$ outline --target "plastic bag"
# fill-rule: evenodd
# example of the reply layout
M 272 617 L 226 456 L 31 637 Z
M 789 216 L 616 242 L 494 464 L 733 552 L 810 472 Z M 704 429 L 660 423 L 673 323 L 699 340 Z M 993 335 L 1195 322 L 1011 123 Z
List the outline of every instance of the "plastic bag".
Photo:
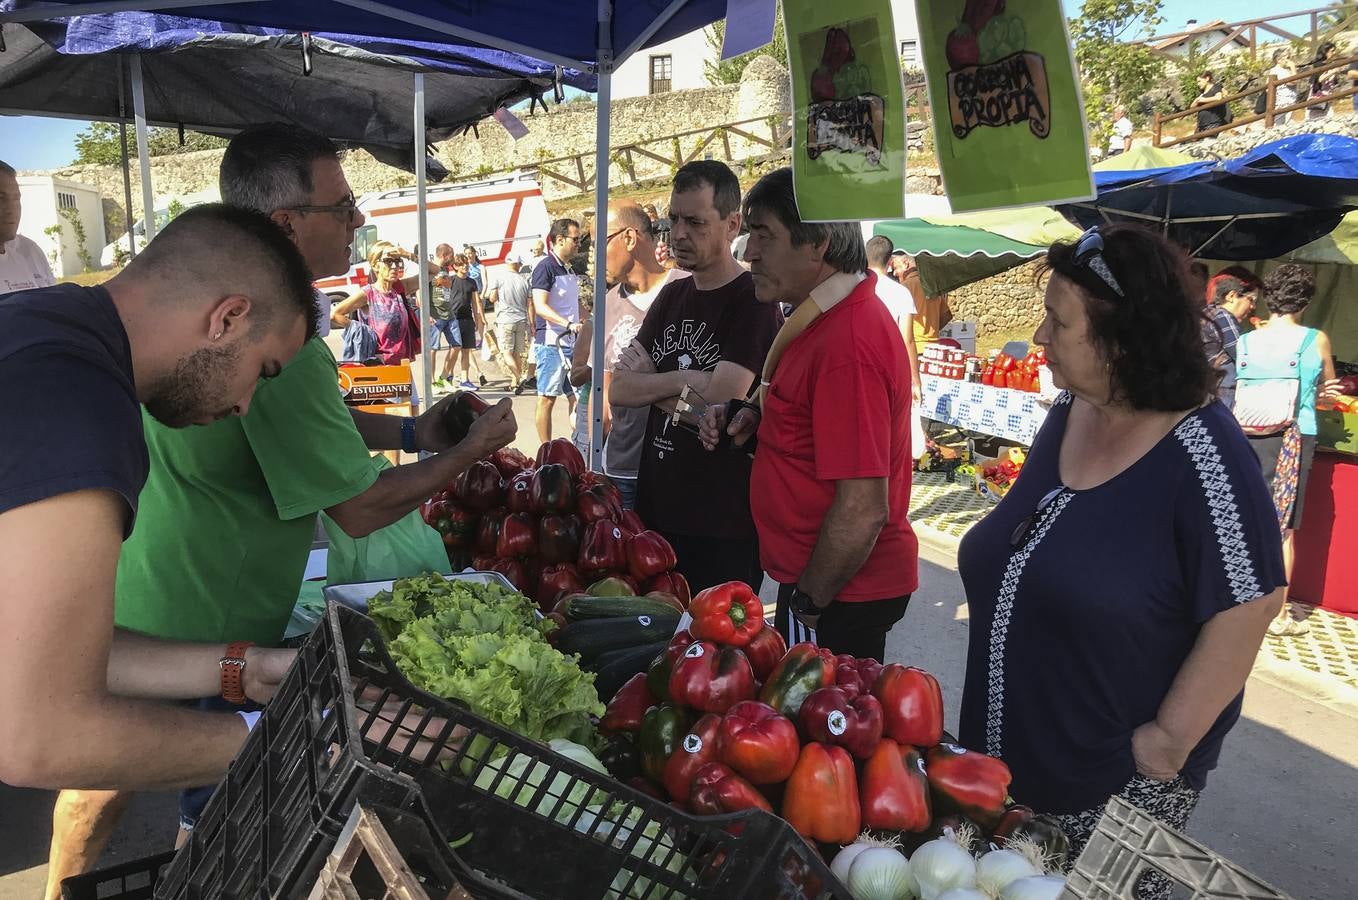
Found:
M 425 523 L 416 509 L 397 521 L 362 538 L 353 539 L 328 516 L 322 512 L 321 519 L 330 543 L 327 560 L 327 584 L 341 584 L 389 580 L 433 571 L 446 574 L 452 571 L 441 536 Z M 373 464 L 379 471 L 391 466 L 381 455 L 372 458 Z

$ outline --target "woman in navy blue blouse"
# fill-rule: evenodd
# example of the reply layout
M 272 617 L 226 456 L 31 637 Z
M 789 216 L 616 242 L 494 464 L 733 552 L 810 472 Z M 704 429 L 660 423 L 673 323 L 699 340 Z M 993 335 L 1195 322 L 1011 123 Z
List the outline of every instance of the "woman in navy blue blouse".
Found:
M 1021 476 L 994 512 L 971 530 L 960 546 L 959 565 L 970 607 L 970 639 L 961 720 L 962 743 L 1004 758 L 1013 772 L 1012 794 L 1018 801 L 1059 817 L 1079 852 L 1111 795 L 1121 795 L 1174 827 L 1184 827 L 1240 709 L 1244 684 L 1269 622 L 1281 606 L 1285 583 L 1277 518 L 1254 453 L 1229 410 L 1214 399 L 1217 377 L 1204 356 L 1200 332 L 1201 298 L 1190 293 L 1185 255 L 1161 238 L 1133 225 L 1087 231 L 1076 244 L 1053 244 L 1048 253 L 1044 320 L 1035 333 L 1061 394 L 1036 439 Z M 1138 897 L 1168 897 L 1168 881 L 1143 878 Z

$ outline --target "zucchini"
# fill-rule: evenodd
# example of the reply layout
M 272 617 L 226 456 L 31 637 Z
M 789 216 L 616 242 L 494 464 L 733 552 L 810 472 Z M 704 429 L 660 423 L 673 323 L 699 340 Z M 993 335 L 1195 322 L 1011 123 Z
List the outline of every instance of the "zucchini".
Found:
M 573 622 L 591 619 L 626 617 L 645 615 L 666 615 L 670 613 L 680 614 L 684 611 L 677 606 L 677 601 L 673 604 L 651 597 L 598 597 L 576 594 L 567 599 L 564 611 L 568 621 Z
M 670 609 L 668 614 L 643 614 L 633 616 L 585 620 L 571 623 L 559 630 L 555 646 L 563 654 L 579 654 L 582 664 L 588 664 L 607 651 L 639 646 L 670 639 L 680 619 L 680 614 Z
M 635 675 L 646 671 L 652 661 L 663 652 L 668 645 L 668 641 L 660 641 L 655 643 L 606 652 L 596 657 L 591 666 L 595 673 L 595 686 L 600 699 L 606 703 L 612 698 L 623 685 Z

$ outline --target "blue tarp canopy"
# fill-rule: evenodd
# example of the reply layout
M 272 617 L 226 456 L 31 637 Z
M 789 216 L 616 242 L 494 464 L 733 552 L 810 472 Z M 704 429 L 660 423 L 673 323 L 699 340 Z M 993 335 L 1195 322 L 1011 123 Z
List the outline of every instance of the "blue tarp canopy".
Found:
M 1196 255 L 1217 260 L 1252 260 L 1277 258 L 1333 231 L 1345 214 L 1358 208 L 1358 140 L 1331 134 L 1301 134 L 1265 144 L 1237 158 L 1219 162 L 1203 161 L 1165 168 L 1094 172 L 1098 196 L 1094 201 L 1062 205 L 1059 211 L 1083 228 L 1106 222 L 1128 221 L 1156 227 Z
M 73 14 L 62 10 L 114 11 L 118 9 L 155 10 L 193 7 L 194 16 L 221 22 L 277 28 L 294 32 L 323 30 L 413 41 L 454 38 L 458 41 L 511 49 L 564 65 L 586 66 L 598 60 L 599 0 L 508 0 L 498 3 L 479 0 L 255 0 L 243 3 L 204 3 L 199 0 L 115 0 L 93 3 L 82 0 L 11 0 L 0 6 L 0 20 L 20 21 L 26 14 L 45 19 Z M 610 34 L 614 56 L 619 59 L 639 49 L 692 31 L 725 16 L 727 0 L 613 0 Z
M 553 92 L 556 81 L 593 91 L 596 77 L 511 52 L 484 48 L 318 32 L 310 36 L 310 74 L 304 74 L 304 44 L 299 34 L 149 13 L 84 16 L 5 29 L 7 50 L 0 54 L 0 113 L 51 115 L 116 121 L 120 112 L 120 81 L 130 111 L 123 54 L 140 54 L 149 122 L 225 135 L 264 121 L 291 121 L 327 135 L 346 145 L 364 147 L 386 163 L 413 170 L 412 72 L 425 72 L 427 141 L 440 141 L 493 113 L 498 106 Z

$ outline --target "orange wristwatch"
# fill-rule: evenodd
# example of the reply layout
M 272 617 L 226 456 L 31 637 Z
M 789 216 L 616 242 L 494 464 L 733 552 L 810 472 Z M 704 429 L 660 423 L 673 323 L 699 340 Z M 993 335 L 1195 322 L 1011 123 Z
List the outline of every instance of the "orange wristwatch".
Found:
M 245 703 L 247 699 L 243 689 L 243 675 L 246 663 L 245 654 L 248 648 L 255 645 L 251 641 L 238 641 L 228 645 L 224 655 L 219 662 L 221 673 L 221 696 L 225 701 L 235 704 Z

